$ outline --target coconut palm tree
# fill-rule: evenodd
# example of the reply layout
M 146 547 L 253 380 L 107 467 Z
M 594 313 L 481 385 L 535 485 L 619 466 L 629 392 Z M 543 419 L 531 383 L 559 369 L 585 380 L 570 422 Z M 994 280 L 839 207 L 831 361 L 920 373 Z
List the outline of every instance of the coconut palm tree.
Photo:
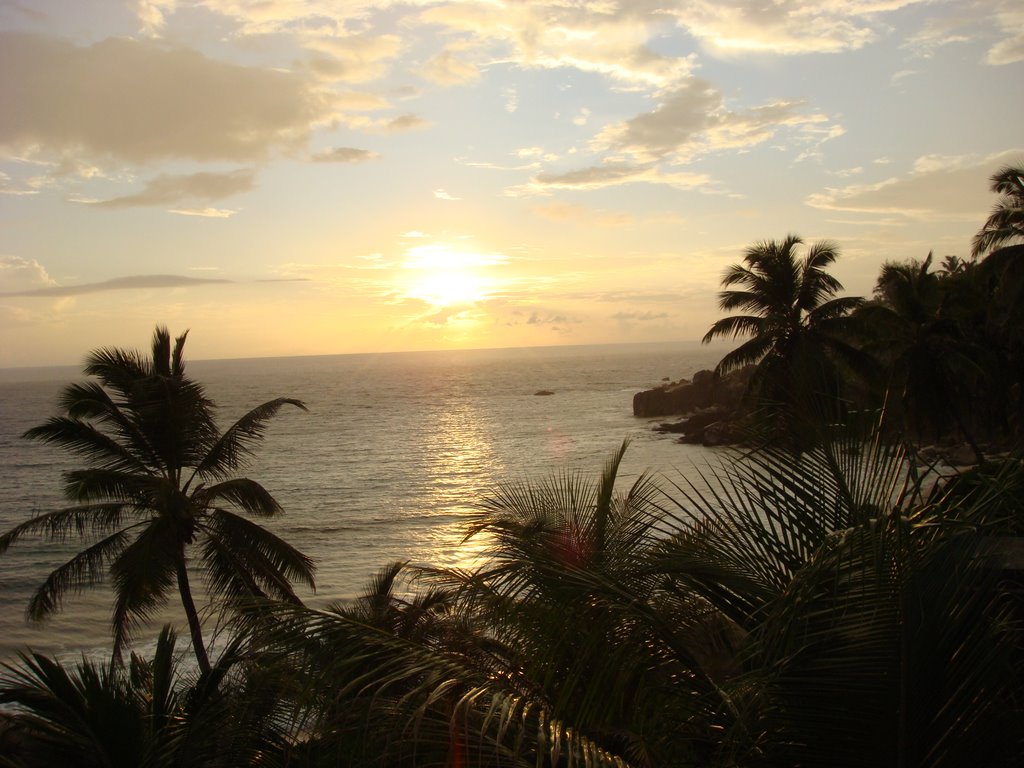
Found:
M 984 323 L 984 303 L 974 284 L 975 264 L 945 260 L 943 270 L 931 271 L 932 254 L 924 260 L 884 264 L 876 284 L 874 299 L 858 311 L 870 332 L 864 349 L 876 358 L 887 373 L 886 399 L 888 415 L 917 438 L 930 432 L 938 439 L 953 425 L 971 445 L 980 462 L 983 458 L 974 436 L 974 423 L 984 423 L 984 415 L 974 405 L 988 401 L 988 375 L 997 368 L 987 344 L 977 337 Z
M 298 399 L 278 398 L 255 407 L 221 434 L 214 419 L 215 406 L 197 382 L 186 376 L 183 355 L 187 332 L 176 339 L 173 349 L 167 329 L 158 326 L 153 339 L 151 360 L 137 352 L 105 347 L 89 354 L 84 372 L 98 380 L 67 385 L 59 400 L 64 413 L 28 431 L 24 436 L 60 446 L 88 461 L 87 468 L 65 472 L 64 493 L 75 505 L 33 517 L 0 536 L 0 554 L 25 535 L 36 534 L 57 541 L 76 534 L 87 543 L 83 550 L 53 571 L 30 599 L 28 617 L 39 621 L 59 610 L 65 597 L 109 577 L 115 594 L 112 621 L 115 658 L 136 626 L 162 606 L 175 587 L 185 612 L 194 651 L 201 671 L 211 670 L 189 570 L 197 567 L 206 576 L 211 593 L 230 607 L 255 595 L 297 601 L 292 581 L 314 586 L 312 560 L 243 514 L 271 518 L 283 510 L 261 483 L 235 475 L 264 434 L 266 423 L 286 405 L 305 408 Z
M 1024 240 L 1024 167 L 1014 166 L 1006 166 L 990 177 L 991 183 L 990 190 L 999 197 L 983 227 L 974 237 L 972 247 L 972 256 L 976 258 L 1001 246 Z
M 833 411 L 837 401 L 840 367 L 866 378 L 871 373 L 871 364 L 849 340 L 856 326 L 848 315 L 864 301 L 858 297 L 836 297 L 843 285 L 826 270 L 839 257 L 836 245 L 826 240 L 811 244 L 802 258 L 796 253 L 803 239 L 790 234 L 784 241 L 762 241 L 746 249 L 743 263 L 730 266 L 723 275 L 719 306 L 723 311 L 742 310 L 744 314 L 729 316 L 714 323 L 702 339 L 704 344 L 720 337 L 751 337 L 722 358 L 715 370 L 718 376 L 747 365 L 757 365 L 748 390 L 761 404 L 778 403 L 791 422 L 798 413 L 806 413 L 811 402 L 822 417 Z

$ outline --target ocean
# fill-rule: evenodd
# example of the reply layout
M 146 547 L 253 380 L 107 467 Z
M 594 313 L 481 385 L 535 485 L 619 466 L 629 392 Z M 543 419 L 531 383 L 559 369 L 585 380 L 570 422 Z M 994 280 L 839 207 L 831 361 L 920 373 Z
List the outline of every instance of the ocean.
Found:
M 370 354 L 188 362 L 188 373 L 203 383 L 217 405 L 222 430 L 255 405 L 279 396 L 300 398 L 310 410 L 286 409 L 270 424 L 265 441 L 244 474 L 261 482 L 283 504 L 285 514 L 264 524 L 317 561 L 317 591 L 301 597 L 315 607 L 358 596 L 376 570 L 395 559 L 440 566 L 471 567 L 480 560 L 480 542 L 463 542 L 467 517 L 483 494 L 502 482 L 543 479 L 557 473 L 579 471 L 596 474 L 625 438 L 632 440 L 619 474 L 623 491 L 643 472 L 696 478 L 715 453 L 652 431 L 659 419 L 634 419 L 631 406 L 633 393 L 713 367 L 724 351 L 687 343 Z M 36 514 L 62 507 L 61 471 L 81 466 L 74 458 L 48 445 L 22 439 L 20 434 L 58 412 L 55 398 L 64 384 L 85 378 L 74 368 L 0 369 L 0 532 Z M 43 624 L 27 623 L 24 613 L 30 595 L 50 571 L 82 548 L 76 539 L 54 544 L 25 538 L 0 557 L 0 662 L 29 647 L 64 657 L 108 654 L 111 595 L 104 585 L 67 597 L 62 613 Z M 152 641 L 161 622 L 172 621 L 187 636 L 183 614 L 173 595 L 167 609 L 137 635 L 140 648 Z

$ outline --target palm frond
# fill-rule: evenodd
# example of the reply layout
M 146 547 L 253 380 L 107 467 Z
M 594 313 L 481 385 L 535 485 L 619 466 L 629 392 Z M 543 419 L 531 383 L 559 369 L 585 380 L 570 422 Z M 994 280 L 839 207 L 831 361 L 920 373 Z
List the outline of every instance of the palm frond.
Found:
M 71 535 L 82 536 L 107 534 L 116 528 L 120 528 L 131 515 L 131 509 L 122 503 L 104 503 L 100 504 L 76 506 L 36 516 L 12 528 L 0 537 L 0 556 L 19 539 L 27 535 L 41 535 L 51 541 L 64 541 Z
M 253 522 L 222 509 L 214 509 L 200 522 L 199 527 L 204 535 L 200 548 L 200 557 L 209 575 L 211 590 L 226 597 L 232 603 L 246 597 L 265 594 L 293 602 L 299 602 L 291 586 L 294 581 L 315 589 L 313 561 L 280 538 Z
M 770 353 L 774 340 L 769 334 L 760 334 L 755 336 L 725 355 L 716 367 L 715 372 L 720 376 L 749 365 L 757 364 Z
M 193 491 L 192 498 L 196 506 L 203 508 L 216 506 L 220 502 L 226 502 L 233 505 L 249 514 L 261 517 L 271 517 L 282 513 L 283 509 L 273 496 L 259 482 L 246 478 L 235 478 L 220 482 L 210 486 L 201 486 Z
M 114 639 L 114 654 L 119 655 L 121 648 L 140 623 L 149 618 L 166 603 L 169 593 L 175 585 L 179 558 L 183 544 L 174 521 L 167 517 L 157 517 L 148 522 L 129 545 L 123 548 L 110 565 L 115 597 L 111 623 Z
M 114 562 L 128 545 L 131 538 L 130 528 L 120 530 L 91 545 L 51 572 L 43 583 L 34 593 L 27 607 L 27 615 L 31 620 L 40 621 L 60 610 L 65 595 L 69 592 L 78 592 L 103 580 L 108 564 Z
M 242 466 L 246 458 L 251 455 L 253 446 L 263 439 L 267 423 L 286 405 L 292 405 L 306 411 L 306 407 L 302 401 L 291 398 L 277 398 L 254 408 L 232 425 L 212 446 L 196 467 L 195 474 L 201 477 L 223 477 Z
M 62 417 L 52 417 L 44 423 L 25 432 L 22 437 L 57 445 L 107 468 L 151 472 L 146 461 L 152 457 L 144 443 L 133 441 L 127 447 L 101 431 L 91 424 L 74 418 Z

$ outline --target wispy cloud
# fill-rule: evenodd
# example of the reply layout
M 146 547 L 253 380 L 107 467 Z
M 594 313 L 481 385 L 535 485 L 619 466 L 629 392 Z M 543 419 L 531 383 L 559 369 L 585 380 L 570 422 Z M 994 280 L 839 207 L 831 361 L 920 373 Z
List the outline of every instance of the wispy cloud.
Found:
M 714 3 L 670 2 L 663 12 L 674 17 L 678 25 L 702 42 L 708 51 L 718 56 L 733 56 L 752 53 L 776 55 L 798 55 L 814 53 L 834 53 L 862 48 L 886 32 L 885 16 L 924 0 L 889 0 L 885 2 L 822 2 L 818 0 L 790 0 L 772 3 L 756 3 L 743 0 L 724 0 Z
M 181 208 L 169 209 L 168 212 L 179 215 L 196 217 L 211 218 L 219 218 L 224 219 L 229 218 L 238 212 L 238 210 L 207 207 L 202 209 L 190 208 Z
M 369 150 L 349 147 L 337 147 L 315 153 L 310 157 L 314 162 L 321 163 L 359 163 L 379 159 L 380 155 L 377 153 Z
M 88 203 L 99 208 L 125 208 L 141 206 L 155 206 L 172 205 L 183 201 L 194 200 L 215 201 L 248 191 L 255 187 L 255 171 L 250 168 L 221 173 L 211 172 L 201 172 L 185 175 L 161 175 L 146 182 L 141 192 Z M 218 215 L 217 209 L 178 209 L 174 212 L 191 211 L 193 215 Z M 201 211 L 214 211 L 205 214 Z
M 687 162 L 700 155 L 721 150 L 742 150 L 776 139 L 783 129 L 795 129 L 797 142 L 821 139 L 820 127 L 831 122 L 825 114 L 807 109 L 803 102 L 781 100 L 745 109 L 733 109 L 728 106 L 720 92 L 708 81 L 692 77 L 684 85 L 664 96 L 654 109 L 625 121 L 605 127 L 594 140 L 594 149 L 611 150 L 629 155 L 639 162 L 651 162 L 669 159 L 675 162 Z
M 222 284 L 234 282 L 226 279 L 208 278 L 199 278 L 175 275 L 140 275 L 117 278 L 104 281 L 70 286 L 62 286 L 54 285 L 40 288 L 0 293 L 0 296 L 11 297 L 63 297 L 111 291 L 145 289 L 157 289 L 194 286 L 208 284 Z
M 707 189 L 713 187 L 713 180 L 705 174 L 676 171 L 662 171 L 654 164 L 635 164 L 623 162 L 613 162 L 560 173 L 542 173 L 533 177 L 528 184 L 508 189 L 506 193 L 512 196 L 520 196 L 534 194 L 544 194 L 551 190 L 595 190 L 627 183 L 645 183 L 666 185 L 682 189 Z
M 807 202 L 810 206 L 829 210 L 879 214 L 918 220 L 939 220 L 953 217 L 978 221 L 993 202 L 987 180 L 1000 166 L 1016 162 L 1024 155 L 1024 150 L 1013 150 L 984 157 L 970 156 L 925 156 L 918 159 L 909 173 L 902 176 L 893 176 L 876 183 L 830 188 L 808 197 Z

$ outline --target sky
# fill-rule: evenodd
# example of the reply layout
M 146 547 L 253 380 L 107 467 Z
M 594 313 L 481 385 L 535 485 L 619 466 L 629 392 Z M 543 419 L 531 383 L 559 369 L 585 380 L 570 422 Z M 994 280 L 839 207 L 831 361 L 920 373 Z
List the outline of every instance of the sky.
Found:
M 569 344 L 699 340 L 720 314 L 715 303 L 721 275 L 751 244 L 797 234 L 807 241 L 832 240 L 842 253 L 833 270 L 850 295 L 869 295 L 882 262 L 969 254 L 971 240 L 994 202 L 987 180 L 1000 166 L 1024 163 L 1024 4 L 1018 0 L 408 0 L 0 0 L 0 367 L 78 364 L 89 350 L 110 345 L 145 349 L 157 323 L 188 334 L 191 359 Z

